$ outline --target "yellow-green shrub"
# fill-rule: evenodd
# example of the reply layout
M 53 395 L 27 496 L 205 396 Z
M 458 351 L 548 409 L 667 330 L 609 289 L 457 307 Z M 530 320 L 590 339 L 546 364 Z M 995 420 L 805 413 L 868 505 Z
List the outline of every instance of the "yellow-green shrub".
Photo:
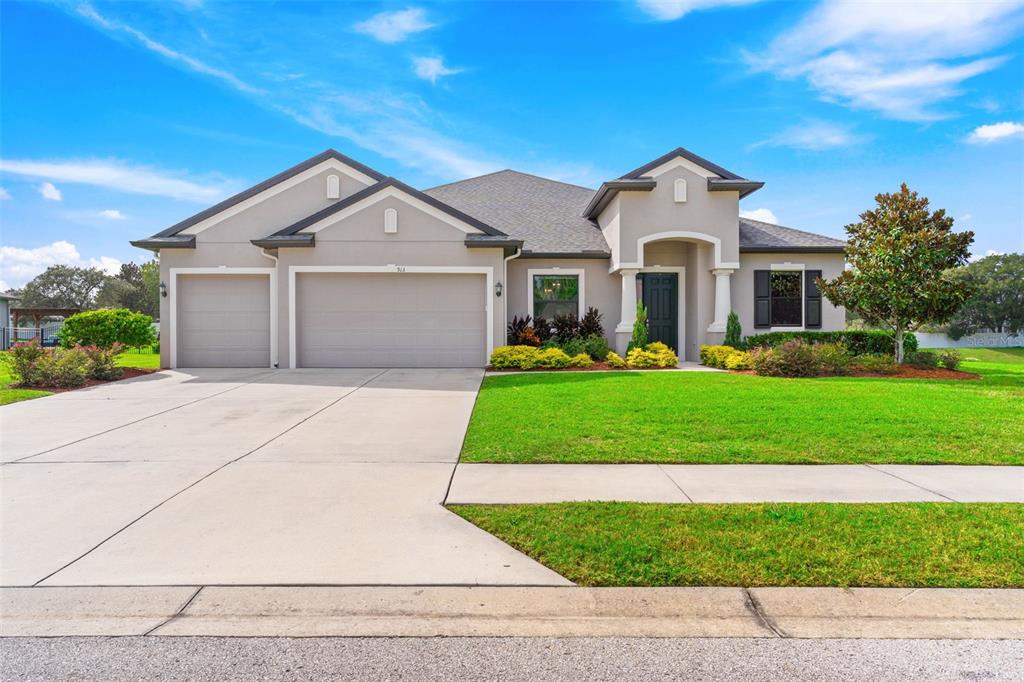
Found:
M 626 364 L 622 357 L 616 353 L 610 351 L 606 357 L 605 361 L 610 368 L 617 369 L 625 368 Z
M 725 368 L 731 370 L 749 370 L 753 368 L 753 358 L 749 352 L 742 351 L 738 351 L 726 357 Z
M 495 348 L 490 357 L 490 365 L 496 369 L 531 369 L 538 366 L 540 352 L 536 347 L 521 345 L 514 346 L 503 346 Z
M 654 353 L 657 357 L 657 367 L 674 367 L 678 365 L 679 359 L 675 352 L 665 344 L 660 342 L 654 342 L 647 345 L 646 350 Z
M 559 348 L 549 348 L 539 352 L 537 358 L 537 367 L 557 369 L 564 368 L 570 366 L 572 358 Z
M 570 366 L 572 367 L 587 368 L 593 365 L 593 361 L 588 353 L 580 353 L 570 358 Z
M 656 367 L 660 368 L 673 367 L 678 364 L 678 358 L 674 352 L 663 343 L 657 342 L 646 345 L 645 349 L 635 348 L 627 352 L 626 365 L 632 368 L 649 368 Z
M 723 369 L 727 367 L 727 360 L 733 355 L 744 352 L 736 349 L 730 346 L 722 345 L 702 345 L 700 349 L 700 356 L 701 364 L 710 367 Z

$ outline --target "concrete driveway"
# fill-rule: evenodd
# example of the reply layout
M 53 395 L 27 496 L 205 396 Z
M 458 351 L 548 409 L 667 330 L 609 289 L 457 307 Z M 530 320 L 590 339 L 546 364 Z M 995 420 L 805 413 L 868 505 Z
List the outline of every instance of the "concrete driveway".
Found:
M 439 506 L 447 491 L 482 375 L 479 370 L 222 370 L 165 371 L 131 380 L 0 407 L 3 437 L 0 476 L 0 585 L 291 585 L 413 584 L 564 585 L 568 581 Z

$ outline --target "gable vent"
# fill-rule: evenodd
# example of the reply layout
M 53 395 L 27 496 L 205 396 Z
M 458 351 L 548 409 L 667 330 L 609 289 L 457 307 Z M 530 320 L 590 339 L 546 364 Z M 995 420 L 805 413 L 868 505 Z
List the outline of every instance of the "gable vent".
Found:
M 687 199 L 687 183 L 685 179 L 679 178 L 674 181 L 674 201 L 677 203 L 684 203 Z
M 340 199 L 340 176 L 335 174 L 327 175 L 326 184 L 326 199 Z
M 394 234 L 398 232 L 398 213 L 396 209 L 392 208 L 387 208 L 384 212 L 384 232 L 387 234 Z

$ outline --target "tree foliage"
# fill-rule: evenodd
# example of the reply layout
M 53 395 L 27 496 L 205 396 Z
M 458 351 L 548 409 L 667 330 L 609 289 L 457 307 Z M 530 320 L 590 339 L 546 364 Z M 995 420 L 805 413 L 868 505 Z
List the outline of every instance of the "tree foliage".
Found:
M 110 348 L 117 344 L 128 347 L 142 347 L 151 345 L 156 339 L 151 316 L 121 308 L 93 310 L 76 314 L 66 319 L 58 334 L 64 347 L 72 347 L 76 345 Z
M 1024 254 L 1002 254 L 985 257 L 952 273 L 956 279 L 965 281 L 974 291 L 953 318 L 949 332 L 954 339 L 981 331 L 1001 332 L 1013 335 L 1024 332 Z
M 40 308 L 75 308 L 84 310 L 94 307 L 97 294 L 109 277 L 99 268 L 85 268 L 63 265 L 53 265 L 24 286 L 20 294 L 19 307 Z
M 892 330 L 895 337 L 895 354 L 897 362 L 903 362 L 903 339 L 905 331 L 914 331 L 924 324 L 940 324 L 948 322 L 972 292 L 969 284 L 949 271 L 967 264 L 974 235 L 971 231 L 953 232 L 954 220 L 942 209 L 930 212 L 928 199 L 910 190 L 904 182 L 898 192 L 876 195 L 876 208 L 861 213 L 860 222 L 847 225 L 847 261 L 850 268 L 833 280 L 817 282 L 822 292 L 832 303 L 860 314 L 867 323 Z

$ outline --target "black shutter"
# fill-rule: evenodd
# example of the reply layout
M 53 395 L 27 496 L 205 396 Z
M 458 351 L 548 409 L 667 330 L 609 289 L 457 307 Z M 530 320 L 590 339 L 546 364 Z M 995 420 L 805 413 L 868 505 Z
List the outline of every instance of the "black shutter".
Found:
M 822 271 L 818 270 L 805 270 L 805 327 L 809 329 L 820 329 L 822 325 L 822 298 L 821 293 L 814 281 L 822 276 Z
M 766 328 L 770 327 L 770 271 L 766 270 L 754 270 L 754 324 L 755 328 Z

